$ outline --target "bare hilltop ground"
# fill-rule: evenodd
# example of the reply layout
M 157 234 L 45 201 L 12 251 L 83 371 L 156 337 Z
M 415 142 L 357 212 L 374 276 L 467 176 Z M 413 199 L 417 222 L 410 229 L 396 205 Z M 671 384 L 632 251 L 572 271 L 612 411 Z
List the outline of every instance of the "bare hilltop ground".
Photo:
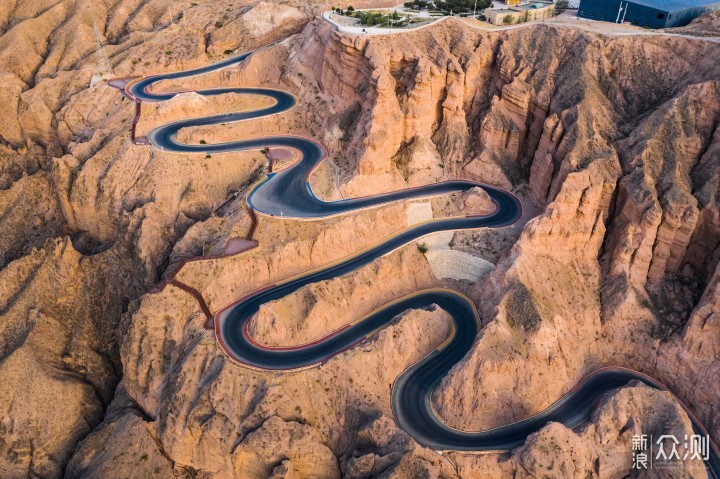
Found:
M 263 307 L 251 324 L 252 334 L 267 344 L 296 344 L 317 338 L 400 296 L 431 286 L 452 287 L 477 303 L 485 327 L 468 355 L 442 382 L 432 400 L 443 421 L 460 429 L 486 429 L 532 415 L 555 401 L 587 373 L 606 364 L 640 370 L 667 384 L 720 441 L 720 71 L 717 15 L 701 18 L 675 35 L 615 36 L 547 24 L 487 33 L 454 19 L 402 35 L 353 37 L 341 34 L 315 15 L 328 5 L 294 2 L 130 0 L 10 0 L 0 5 L 0 478 L 267 478 L 411 478 L 506 477 L 609 478 L 629 475 L 633 434 L 692 434 L 688 416 L 671 395 L 634 384 L 603 398 L 591 420 L 573 431 L 553 422 L 508 454 L 438 454 L 417 444 L 392 421 L 390 386 L 399 373 L 439 345 L 449 333 L 446 315 L 440 308 L 409 311 L 365 343 L 316 368 L 291 374 L 252 371 L 234 366 L 219 349 L 196 298 L 174 285 L 151 291 L 184 258 L 233 251 L 251 226 L 242 197 L 268 161 L 261 151 L 213 155 L 171 154 L 131 142 L 129 132 L 135 110 L 106 80 L 197 67 L 285 38 L 236 67 L 163 86 L 167 91 L 229 86 L 279 87 L 299 96 L 297 109 L 255 122 L 199 128 L 181 132 L 184 140 L 214 142 L 277 133 L 308 134 L 325 144 L 331 157 L 310 179 L 319 196 L 334 198 L 371 194 L 453 178 L 468 178 L 512 189 L 524 200 L 524 219 L 512 228 L 451 234 L 449 250 L 471 254 L 483 272 L 467 279 L 411 244 L 340 279 L 313 284 Z M 256 288 L 338 259 L 430 215 L 440 216 L 487 209 L 481 194 L 401 203 L 328 220 L 308 222 L 261 218 L 255 237 L 260 246 L 238 255 L 186 264 L 177 279 L 199 290 L 212 311 Z M 160 105 L 144 105 L 138 134 L 175 119 L 260 107 L 264 99 L 231 95 L 209 98 L 187 93 Z M 681 477 L 706 478 L 705 470 L 687 469 Z

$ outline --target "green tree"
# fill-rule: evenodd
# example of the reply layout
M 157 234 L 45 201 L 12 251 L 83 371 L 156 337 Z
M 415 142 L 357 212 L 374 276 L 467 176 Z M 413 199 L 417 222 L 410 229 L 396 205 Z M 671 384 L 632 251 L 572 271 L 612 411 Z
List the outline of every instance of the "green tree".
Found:
M 508 25 L 509 25 L 513 23 L 513 19 L 511 15 L 505 15 L 507 16 L 503 17 L 503 24 Z
M 435 2 L 436 7 L 440 10 L 445 12 L 462 13 L 472 12 L 475 5 L 475 0 L 444 0 Z M 480 0 L 477 2 L 480 3 Z
M 493 6 L 492 0 L 478 0 L 477 3 L 476 10 L 477 12 L 481 12 Z
M 347 9 L 348 12 L 354 12 L 355 10 L 353 6 L 351 5 L 349 5 Z
M 365 26 L 373 26 L 386 23 L 388 20 L 388 16 L 382 14 L 377 12 L 365 12 L 359 11 L 354 14 L 354 17 L 359 19 L 361 24 Z
M 553 13 L 554 16 L 557 16 L 561 14 L 566 10 L 568 9 L 569 5 L 569 4 L 568 0 L 557 0 L 555 3 Z

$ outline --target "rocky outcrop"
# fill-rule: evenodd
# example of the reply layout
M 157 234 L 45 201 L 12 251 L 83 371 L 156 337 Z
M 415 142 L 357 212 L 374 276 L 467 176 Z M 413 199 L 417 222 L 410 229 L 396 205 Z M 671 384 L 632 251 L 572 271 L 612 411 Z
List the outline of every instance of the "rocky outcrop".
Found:
M 62 214 L 53 193 L 51 184 L 42 174 L 33 174 L 25 176 L 21 176 L 14 182 L 8 180 L 9 186 L 5 191 L 0 190 L 0 227 L 4 231 L 0 243 L 0 269 L 12 261 L 26 254 L 33 248 L 38 248 L 42 247 L 47 237 L 53 235 L 62 224 Z M 11 163 L 14 159 L 9 155 L 6 176 L 10 180 L 14 165 L 18 168 L 20 175 L 24 175 L 20 165 Z M 34 170 L 41 165 L 27 165 Z M 26 158 L 30 155 L 22 155 Z
M 720 105 L 716 102 L 719 95 L 717 82 L 690 87 L 680 96 L 665 105 L 642 123 L 629 138 L 619 143 L 619 149 L 628 175 L 622 179 L 618 201 L 618 217 L 609 247 L 610 276 L 625 275 L 629 284 L 640 288 L 656 286 L 668 274 L 681 274 L 692 236 L 698 226 L 699 214 L 698 201 L 693 194 L 692 170 L 700 163 L 702 155 L 708 147 L 720 119 Z M 651 131 L 662 141 L 647 141 Z M 695 264 L 703 269 L 702 274 L 707 274 L 707 265 Z
M 569 175 L 556 199 L 541 216 L 530 221 L 509 256 L 502 261 L 485 281 L 481 302 L 483 318 L 487 324 L 481 337 L 463 362 L 444 379 L 434 396 L 434 405 L 452 427 L 475 430 L 499 425 L 539 411 L 553 402 L 578 380 L 593 361 L 601 331 L 599 294 L 600 270 L 597 259 L 605 233 L 604 225 L 619 169 L 616 157 L 592 162 L 586 169 Z M 479 406 L 490 400 L 499 408 L 488 409 Z M 525 360 L 533 364 L 532 371 L 526 371 Z
M 373 417 L 390 416 L 389 388 L 376 388 L 377 383 L 389 384 L 403 368 L 417 360 L 441 342 L 449 331 L 447 320 L 442 310 L 410 312 L 397 323 L 383 330 L 363 346 L 337 356 L 320 367 L 288 375 L 259 372 L 233 366 L 216 347 L 213 337 L 202 332 L 203 318 L 193 315 L 183 297 L 166 289 L 166 293 L 145 300 L 131 322 L 129 336 L 123 347 L 124 363 L 135 365 L 126 371 L 124 382 L 131 395 L 153 420 L 159 439 L 168 455 L 180 463 L 218 477 L 268 477 L 278 467 L 295 470 L 303 477 L 338 477 L 340 464 L 348 459 L 350 451 L 367 449 L 361 441 L 362 431 L 355 440 L 353 434 Z M 186 324 L 169 324 L 157 308 L 157 301 L 191 316 Z M 379 434 L 376 440 L 386 442 L 407 441 L 407 436 L 396 431 L 389 435 Z M 385 469 L 398 461 L 398 455 L 392 454 L 381 461 Z M 356 368 L 360 362 L 364 365 L 359 373 Z M 193 430 L 192 436 L 183 431 Z
M 4 111 L 0 132 L 0 279 L 4 287 L 0 340 L 0 374 L 3 386 L 0 396 L 0 477 L 61 477 L 77 443 L 101 421 L 122 373 L 118 349 L 119 321 L 129 304 L 156 282 L 164 270 L 175 245 L 194 224 L 209 219 L 230 194 L 245 187 L 264 159 L 259 153 L 205 158 L 194 156 L 182 158 L 133 145 L 127 137 L 135 108 L 104 80 L 112 77 L 183 68 L 208 63 L 205 37 L 218 29 L 214 25 L 215 8 L 192 4 L 182 11 L 169 2 L 67 1 L 52 2 L 9 2 L 0 7 L 0 106 Z M 246 235 L 243 209 L 227 208 L 237 218 L 219 228 L 218 237 Z M 281 16 L 272 24 L 287 33 L 300 26 L 296 9 Z M 149 120 L 169 121 L 194 112 L 181 108 L 161 108 Z M 202 235 L 190 235 L 172 258 L 203 249 Z M 143 422 L 136 417 L 120 424 L 112 434 L 133 436 Z M 137 475 L 145 476 L 157 466 L 168 472 L 152 453 L 148 461 L 138 459 Z M 275 39 L 272 33 L 257 38 L 246 35 L 246 47 Z M 227 98 L 207 108 L 238 107 L 237 99 Z M 115 466 L 94 469 L 87 475 L 104 474 Z M 225 227 L 234 222 L 240 230 Z M 241 6 L 236 15 L 248 12 Z
M 22 477 L 31 474 L 41 477 L 59 477 L 77 442 L 89 432 L 102 419 L 105 407 L 110 403 L 121 369 L 117 354 L 118 340 L 118 318 L 129 297 L 139 293 L 138 272 L 119 252 L 110 251 L 91 257 L 85 257 L 74 249 L 68 238 L 48 242 L 44 248 L 35 250 L 7 265 L 0 273 L 0 288 L 2 300 L 0 307 L 0 376 L 3 386 L 0 390 L 1 417 L 0 430 L 0 469 L 5 477 Z M 80 291 L 94 291 L 93 295 L 79 294 Z M 121 290 L 113 285 L 121 283 L 125 285 Z
M 720 32 L 720 15 L 716 12 L 709 12 L 694 19 L 690 24 L 685 27 L 677 28 L 673 30 L 674 32 L 690 34 L 691 35 L 716 37 Z
M 493 212 L 496 207 L 489 195 L 483 188 L 475 187 L 463 194 L 461 198 L 458 201 L 458 209 L 466 214 L 477 215 L 489 214 Z
M 252 49 L 252 45 L 262 45 L 298 32 L 304 27 L 308 20 L 307 16 L 299 10 L 291 6 L 266 2 L 262 1 L 245 9 L 226 12 L 214 23 L 217 29 L 212 32 L 209 39 L 209 53 L 216 55 L 225 52 L 238 50 L 243 51 Z
M 651 438 L 657 439 L 664 434 L 674 435 L 680 439 L 693 434 L 692 426 L 687 415 L 670 394 L 652 389 L 643 384 L 631 384 L 602 399 L 591 417 L 585 424 L 573 429 L 551 422 L 539 431 L 528 437 L 525 443 L 506 456 L 490 455 L 480 456 L 452 454 L 452 460 L 456 462 L 461 477 L 477 474 L 493 477 L 511 477 L 534 478 L 558 477 L 584 479 L 588 478 L 641 477 L 681 477 L 706 478 L 707 474 L 702 461 L 669 461 L 647 471 L 633 468 L 633 438 L 646 435 L 648 462 L 649 466 Z M 684 454 L 686 445 L 678 448 L 679 454 Z
M 405 220 L 402 216 L 404 209 L 402 203 L 385 208 L 368 210 L 359 215 L 340 217 L 323 222 L 291 222 L 263 217 L 254 238 L 259 241 L 260 248 L 239 256 L 189 263 L 178 273 L 178 279 L 202 292 L 210 307 L 215 311 L 241 296 L 261 287 L 345 257 L 347 253 L 343 246 L 350 242 L 359 247 L 366 247 L 405 226 Z M 239 270 L 244 272 L 244 279 L 241 283 L 233 279 Z M 231 263 L 233 268 L 220 268 L 227 263 Z
M 720 368 L 717 363 L 718 349 L 720 342 L 720 310 L 719 295 L 720 271 L 716 268 L 698 304 L 693 311 L 681 335 L 676 335 L 661 346 L 656 368 L 663 377 L 670 378 L 677 374 L 683 374 L 687 381 L 678 382 L 678 393 L 683 400 L 693 408 L 714 437 L 720 433 L 720 421 L 718 421 L 718 400 L 719 394 L 715 385 L 720 377 Z
M 589 424 L 583 427 L 579 434 L 556 423 L 551 423 L 539 432 L 529 437 L 524 446 L 513 451 L 512 461 L 520 472 L 519 477 L 539 477 L 546 476 L 582 478 L 604 478 L 625 476 L 632 471 L 633 437 L 645 435 L 649 438 L 659 438 L 665 433 L 679 438 L 689 437 L 694 433 L 689 419 L 671 395 L 653 390 L 644 385 L 622 388 L 599 405 Z M 682 477 L 705 478 L 707 474 L 702 461 L 670 461 L 665 468 L 658 467 L 651 471 L 653 477 Z M 679 448 L 681 456 L 686 451 Z
M 102 425 L 81 442 L 78 453 L 74 455 L 66 470 L 65 477 L 86 478 L 100 477 L 107 478 L 123 478 L 129 475 L 139 477 L 172 477 L 175 472 L 182 473 L 191 471 L 183 471 L 182 467 L 175 468 L 172 460 L 165 455 L 159 444 L 152 428 L 152 424 L 142 412 L 137 410 L 121 385 L 116 392 L 112 403 L 108 408 Z
M 197 66 L 300 29 L 307 17 L 293 7 L 247 3 L 221 13 L 209 2 L 174 11 L 169 3 L 61 1 L 56 3 L 24 2 L 0 12 L 0 65 L 4 66 L 0 102 L 8 117 L 1 125 L 0 210 L 3 297 L 0 348 L 0 394 L 0 469 L 5 477 L 112 477 L 124 470 L 141 476 L 238 477 L 472 477 L 477 475 L 531 477 L 614 477 L 628 473 L 627 439 L 636 431 L 687 433 L 687 417 L 667 395 L 636 387 L 623 389 L 604 402 L 588 425 L 576 431 L 551 424 L 511 454 L 497 457 L 441 456 L 420 446 L 393 425 L 389 400 L 392 382 L 401 371 L 441 343 L 448 334 L 448 320 L 439 309 L 409 312 L 366 342 L 317 368 L 286 376 L 237 368 L 219 351 L 195 297 L 173 285 L 133 300 L 187 256 L 232 253 L 250 227 L 242 201 L 244 189 L 257 178 L 267 160 L 262 154 L 172 155 L 132 144 L 127 136 L 134 108 L 104 82 L 111 74 L 122 76 Z M 337 167 L 338 195 L 364 195 L 461 176 L 526 192 L 541 212 L 519 232 L 482 232 L 482 245 L 467 240 L 462 248 L 498 263 L 492 273 L 452 280 L 434 278 L 414 244 L 346 277 L 308 287 L 265 307 L 253 322 L 253 334 L 270 344 L 295 344 L 313 339 L 398 296 L 435 283 L 458 288 L 477 301 L 485 327 L 472 350 L 442 383 L 432 401 L 449 425 L 476 430 L 531 415 L 556 400 L 592 368 L 610 363 L 640 368 L 669 384 L 718 438 L 717 296 L 720 225 L 717 202 L 720 98 L 716 44 L 679 37 L 611 37 L 547 25 L 485 34 L 454 20 L 398 36 L 344 36 L 317 19 L 290 40 L 260 51 L 238 67 L 161 86 L 165 90 L 260 84 L 288 89 L 300 99 L 296 111 L 256 122 L 187 129 L 181 140 L 214 142 L 275 133 L 310 134 L 325 143 Z M 318 223 L 261 218 L 255 237 L 260 247 L 241 254 L 188 263 L 177 278 L 200 292 L 213 312 L 248 291 L 340 258 L 405 226 L 404 203 Z M 260 105 L 230 96 L 206 99 L 189 94 L 156 108 L 145 106 L 140 132 L 177 117 Z M 476 192 L 431 202 L 447 215 L 487 213 L 488 197 Z M 94 22 L 105 47 L 98 53 Z
M 417 248 L 410 247 L 381 259 L 369 268 L 365 267 L 347 276 L 329 281 L 311 284 L 286 297 L 263 306 L 249 325 L 249 331 L 253 338 L 262 344 L 270 346 L 286 346 L 308 343 L 320 338 L 339 328 L 360 318 L 394 299 L 434 285 L 427 263 Z M 378 294 L 376 285 L 382 285 L 382 291 Z

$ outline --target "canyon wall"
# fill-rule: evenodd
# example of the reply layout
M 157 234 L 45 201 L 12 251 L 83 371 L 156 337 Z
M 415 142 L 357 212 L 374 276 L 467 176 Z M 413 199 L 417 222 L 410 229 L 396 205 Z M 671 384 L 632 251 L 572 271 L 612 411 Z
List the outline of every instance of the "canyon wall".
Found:
M 681 336 L 716 268 L 720 242 L 717 226 L 717 140 L 720 68 L 711 60 L 714 43 L 684 38 L 648 38 L 639 49 L 634 37 L 600 38 L 580 31 L 542 26 L 495 34 L 476 33 L 454 21 L 401 37 L 342 37 L 324 25 L 307 26 L 304 45 L 326 45 L 323 59 L 313 52 L 314 70 L 322 72 L 321 90 L 371 107 L 361 111 L 350 153 L 337 152 L 356 173 L 344 183 L 345 192 L 366 191 L 367 186 L 395 188 L 398 173 L 411 186 L 442 178 L 442 171 L 427 175 L 435 164 L 451 174 L 509 187 L 518 187 L 545 212 L 526 226 L 518 242 L 481 287 L 479 302 L 487 327 L 472 352 L 443 383 L 435 396 L 435 406 L 452 426 L 467 428 L 491 427 L 541 410 L 599 364 L 627 365 L 658 376 L 686 401 L 697 405 L 695 410 L 717 435 L 715 386 L 716 366 L 695 364 L 691 354 L 678 354 L 694 365 L 673 362 L 658 352 L 683 350 Z M 339 63 L 354 72 L 372 71 L 351 85 L 331 72 Z M 699 387 L 712 402 L 693 401 Z M 480 407 L 487 399 L 504 411 Z M 711 328 L 707 342 L 715 344 L 719 339 Z M 365 94 L 367 80 L 373 94 Z
M 287 5 L 274 17 L 262 12 L 274 6 L 248 3 L 219 14 L 210 1 L 175 7 L 171 1 L 5 1 L 0 9 L 0 106 L 3 112 L 0 130 L 0 292 L 0 373 L 3 385 L 0 395 L 0 477 L 61 477 L 77 443 L 102 421 L 124 370 L 119 357 L 120 319 L 130 304 L 158 281 L 171 259 L 174 245 L 183 238 L 186 255 L 202 253 L 203 243 L 184 236 L 196 224 L 210 218 L 229 195 L 247 185 L 264 160 L 261 154 L 219 155 L 200 164 L 198 155 L 180 157 L 133 144 L 128 135 L 135 107 L 107 83 L 107 79 L 205 65 L 219 48 L 226 57 L 235 48 L 252 48 L 277 38 L 258 32 L 257 16 L 284 35 L 296 32 L 309 20 L 306 12 Z M 189 109 L 148 108 L 148 122 L 166 122 L 191 113 Z M 243 44 L 228 45 L 217 22 L 233 23 L 236 32 L 249 28 Z M 250 223 L 241 215 L 237 222 L 240 231 L 221 230 L 204 238 L 244 236 Z M 253 107 L 242 100 L 226 98 L 233 109 Z
M 3 477 L 153 477 L 500 477 L 616 477 L 629 472 L 632 433 L 689 432 L 688 417 L 670 396 L 633 384 L 604 399 L 589 423 L 577 432 L 552 423 L 504 456 L 441 455 L 420 446 L 393 424 L 390 403 L 391 383 L 400 372 L 440 344 L 448 334 L 447 316 L 440 308 L 407 312 L 366 342 L 318 368 L 291 374 L 252 371 L 233 365 L 219 350 L 196 298 L 174 285 L 146 293 L 186 257 L 221 253 L 250 229 L 242 195 L 268 162 L 262 154 L 173 155 L 129 141 L 134 106 L 106 84 L 108 78 L 195 67 L 294 33 L 235 67 L 161 87 L 168 90 L 257 84 L 290 90 L 301 100 L 295 111 L 254 122 L 198 128 L 181 133 L 183 140 L 214 142 L 280 132 L 312 135 L 328 147 L 343 196 L 366 195 L 459 176 L 513 189 L 526 204 L 521 232 L 497 231 L 508 245 L 489 255 L 484 247 L 466 247 L 497 265 L 476 284 L 437 279 L 414 243 L 348 276 L 310 286 L 266 306 L 252 322 L 253 334 L 268 344 L 296 344 L 313 339 L 398 296 L 429 286 L 449 286 L 465 292 L 478 304 L 484 327 L 469 354 L 443 381 L 433 396 L 434 408 L 450 426 L 473 429 L 492 427 L 538 412 L 569 390 L 585 373 L 607 364 L 637 368 L 665 382 L 720 439 L 719 295 L 720 75 L 716 44 L 699 38 L 602 36 L 561 26 L 542 25 L 485 34 L 455 20 L 396 36 L 345 36 L 320 19 L 309 20 L 317 5 L 229 4 L 224 12 L 210 1 L 173 9 L 169 2 L 21 2 L 0 11 L 0 105 L 6 113 L 0 126 L 0 291 L 0 383 L 11 386 L 0 391 L 0 472 Z M 255 288 L 343 257 L 407 225 L 404 203 L 321 222 L 296 222 L 262 218 L 256 235 L 260 247 L 238 255 L 188 263 L 178 279 L 198 290 L 213 311 Z M 260 100 L 227 95 L 210 101 L 187 93 L 161 106 L 144 106 L 140 133 L 177 118 L 260 106 Z M 94 23 L 104 46 L 98 54 Z M 705 477 L 703 471 L 685 471 L 688 477 Z

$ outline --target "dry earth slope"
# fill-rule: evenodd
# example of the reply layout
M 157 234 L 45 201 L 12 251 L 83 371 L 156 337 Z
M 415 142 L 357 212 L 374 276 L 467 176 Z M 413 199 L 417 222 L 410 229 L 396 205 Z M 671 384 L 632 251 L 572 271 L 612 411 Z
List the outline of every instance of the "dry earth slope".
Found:
M 478 303 L 485 327 L 473 349 L 442 383 L 433 398 L 437 410 L 449 425 L 471 429 L 492 427 L 542 410 L 595 367 L 608 364 L 637 368 L 667 383 L 720 440 L 720 266 L 720 68 L 717 43 L 674 37 L 608 37 L 548 25 L 484 34 L 455 21 L 393 37 L 350 37 L 337 34 L 306 5 L 234 2 L 104 1 L 15 1 L 0 5 L 0 141 L 0 315 L 0 476 L 5 477 L 501 477 L 623 477 L 629 472 L 632 433 L 689 433 L 689 419 L 670 396 L 634 384 L 604 399 L 590 422 L 576 432 L 552 423 L 510 454 L 486 456 L 442 455 L 421 447 L 394 426 L 389 401 L 393 377 L 440 343 L 448 332 L 442 310 L 410 311 L 371 340 L 316 369 L 286 375 L 255 372 L 233 366 L 216 347 L 196 299 L 174 286 L 146 294 L 176 262 L 191 255 L 221 253 L 246 233 L 250 222 L 239 199 L 217 208 L 252 181 L 266 160 L 258 153 L 200 156 L 167 154 L 130 143 L 128 129 L 135 109 L 106 83 L 107 78 L 194 67 L 290 35 L 289 40 L 257 54 L 241 66 L 183 82 L 182 89 L 227 85 L 277 86 L 299 95 L 301 105 L 291 113 L 248 124 L 209 127 L 186 132 L 186 138 L 211 142 L 277 132 L 308 133 L 324 142 L 340 172 L 337 195 L 366 194 L 458 176 L 512 188 L 525 198 L 528 223 L 501 231 L 456 234 L 452 244 L 497 264 L 492 272 L 476 283 L 435 278 L 427 260 L 413 244 L 339 280 L 312 285 L 263 308 L 253 330 L 267 342 L 287 344 L 314 338 L 393 298 L 434 284 L 461 289 Z M 322 222 L 303 223 L 262 219 L 256 235 L 260 248 L 232 257 L 188 264 L 178 279 L 200 290 L 213 311 L 245 292 L 342 256 L 405 226 L 407 204 L 401 204 Z M 189 94 L 161 106 L 144 106 L 143 130 L 179 117 L 251 107 L 257 100 L 227 96 L 207 101 Z M 433 200 L 435 213 L 452 214 L 462 203 Z M 710 17 L 685 30 L 713 31 L 718 21 Z M 684 470 L 685 477 L 705 477 L 703 470 Z

